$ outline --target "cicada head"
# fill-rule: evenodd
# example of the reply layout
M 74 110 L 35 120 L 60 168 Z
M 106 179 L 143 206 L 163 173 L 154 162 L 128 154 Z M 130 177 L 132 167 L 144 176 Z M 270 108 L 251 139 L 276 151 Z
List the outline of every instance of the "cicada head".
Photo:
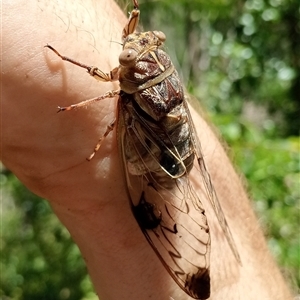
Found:
M 119 61 L 121 66 L 125 67 L 129 67 L 133 66 L 147 53 L 156 49 L 162 45 L 166 38 L 165 34 L 160 31 L 147 31 L 149 32 L 133 33 L 126 37 L 123 44 L 123 50 L 119 57 Z

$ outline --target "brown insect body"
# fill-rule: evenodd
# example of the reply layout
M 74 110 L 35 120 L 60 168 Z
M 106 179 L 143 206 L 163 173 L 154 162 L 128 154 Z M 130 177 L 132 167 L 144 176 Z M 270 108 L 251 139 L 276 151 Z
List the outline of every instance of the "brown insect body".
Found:
M 121 90 L 119 102 L 119 121 L 118 132 L 122 133 L 120 139 L 121 150 L 133 212 L 142 230 L 150 244 L 170 274 L 181 288 L 191 296 L 197 299 L 205 299 L 209 297 L 210 293 L 209 262 L 210 242 L 209 230 L 203 207 L 193 191 L 187 175 L 194 165 L 195 151 L 195 143 L 193 139 L 187 104 L 185 98 L 183 88 L 178 75 L 169 57 L 160 47 L 165 38 L 162 33 L 156 31 L 130 34 L 124 41 L 123 51 L 120 56 L 119 78 Z M 136 188 L 131 190 L 131 182 L 137 180 L 130 175 L 139 176 L 141 193 L 140 198 L 134 200 Z M 198 221 L 187 219 L 192 209 L 195 214 L 202 214 Z M 191 226 L 196 226 L 199 233 L 194 235 L 195 231 Z M 182 223 L 179 219 L 186 219 Z
M 161 31 L 154 31 L 135 33 L 139 17 L 138 2 L 134 0 L 135 6 L 123 31 L 123 50 L 119 57 L 120 65 L 106 74 L 96 67 L 91 67 L 59 54 L 52 46 L 46 45 L 63 59 L 86 69 L 91 76 L 103 82 L 119 80 L 120 90 L 110 91 L 98 97 L 65 107 L 59 107 L 59 111 L 69 110 L 90 104 L 103 99 L 118 96 L 117 135 L 127 188 L 133 213 L 144 235 L 166 269 L 182 290 L 195 299 L 207 299 L 210 295 L 209 261 L 210 257 L 210 234 L 204 209 L 200 199 L 203 196 L 209 199 L 235 257 L 240 262 L 231 234 L 203 159 L 200 143 L 197 137 L 181 82 L 169 56 L 161 48 L 166 36 Z M 196 193 L 189 178 L 189 174 L 194 164 L 198 165 L 198 176 L 201 187 L 201 195 Z M 99 149 L 104 138 L 113 130 L 115 122 L 112 122 L 88 159 L 89 161 Z
M 122 92 L 120 103 L 120 115 L 124 116 L 124 124 L 128 131 L 128 136 L 125 136 L 126 152 L 126 160 L 128 161 L 130 173 L 134 175 L 142 175 L 153 172 L 158 182 L 160 177 L 166 177 L 166 173 L 172 178 L 180 177 L 186 173 L 186 168 L 191 169 L 193 160 L 194 152 L 190 149 L 192 148 L 187 114 L 185 113 L 183 88 L 176 71 L 168 55 L 162 50 L 158 48 L 163 42 L 157 37 L 154 32 L 146 32 L 144 33 L 132 34 L 128 36 L 124 42 L 124 50 L 121 56 L 129 50 L 138 54 L 133 64 L 128 66 L 120 59 L 121 64 L 126 65 L 120 67 L 119 79 Z M 137 140 L 137 137 L 142 137 L 142 142 Z M 135 126 L 134 122 L 138 122 L 140 126 Z M 140 49 L 144 50 L 139 54 Z M 159 31 L 158 35 L 163 35 Z M 136 134 L 133 129 L 138 131 Z M 136 145 L 140 142 L 140 146 Z M 132 150 L 134 146 L 136 150 Z M 143 163 L 140 163 L 141 158 Z

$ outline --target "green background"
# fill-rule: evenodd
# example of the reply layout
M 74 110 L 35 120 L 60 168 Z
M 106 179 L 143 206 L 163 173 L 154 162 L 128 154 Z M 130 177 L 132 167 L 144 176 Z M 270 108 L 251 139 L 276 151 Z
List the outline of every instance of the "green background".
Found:
M 300 285 L 299 267 L 300 263 L 299 229 L 300 189 L 299 153 L 300 87 L 300 0 L 251 0 L 244 1 L 222 0 L 175 1 L 165 0 L 163 1 L 141 1 L 140 6 L 144 30 L 161 30 L 167 35 L 166 48 L 178 70 L 189 92 L 198 99 L 228 145 L 228 153 L 241 176 L 245 178 L 245 184 L 266 237 L 271 251 L 295 294 L 299 293 Z M 78 249 L 73 243 L 67 230 L 62 227 L 46 201 L 41 200 L 26 189 L 8 170 L 3 167 L 0 176 L 2 209 L 1 214 L 1 256 L 0 299 L 82 299 L 97 299 Z M 124 10 L 130 11 L 131 5 L 120 3 Z

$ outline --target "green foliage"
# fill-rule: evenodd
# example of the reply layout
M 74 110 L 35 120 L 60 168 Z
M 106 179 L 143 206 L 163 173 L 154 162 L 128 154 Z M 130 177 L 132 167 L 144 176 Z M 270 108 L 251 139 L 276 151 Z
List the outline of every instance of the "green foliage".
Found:
M 300 102 L 300 6 L 299 0 L 258 0 L 236 1 L 231 0 L 197 1 L 178 1 L 165 0 L 161 1 L 153 1 L 141 4 L 142 19 L 145 30 L 163 30 L 167 36 L 166 47 L 173 60 L 177 66 L 191 93 L 199 99 L 212 112 L 230 114 L 240 114 L 246 102 L 252 102 L 264 106 L 275 119 L 277 134 L 284 135 L 288 134 L 297 135 L 299 130 Z
M 1 251 L 1 256 L 0 260 L 1 266 L 0 299 L 28 299 L 46 300 L 83 299 L 97 299 L 86 296 L 93 290 L 88 278 L 86 269 L 77 247 L 72 241 L 68 232 L 59 222 L 47 202 L 34 195 L 29 191 L 10 173 L 4 171 L 1 175 L 2 220 Z
M 299 139 L 290 137 L 297 134 L 299 129 L 300 103 L 300 47 L 299 0 L 217 0 L 145 1 L 139 0 L 144 30 L 163 30 L 167 36 L 166 48 L 189 89 L 213 115 L 214 123 L 218 126 L 231 149 L 233 160 L 247 179 L 249 192 L 252 197 L 271 250 L 295 289 L 300 288 L 299 205 Z M 0 298 L 17 300 L 28 299 L 96 299 L 83 262 L 78 249 L 73 243 L 68 232 L 62 226 L 52 212 L 47 202 L 36 197 L 20 184 L 12 174 L 4 170 L 0 176 L 2 204 L 1 267 Z M 249 102 L 255 110 L 249 115 Z
M 300 285 L 299 269 L 300 265 L 300 233 L 299 229 L 300 205 L 300 138 L 274 139 L 270 139 L 267 134 L 260 131 L 252 125 L 242 119 L 237 120 L 235 116 L 228 116 L 213 116 L 214 122 L 221 131 L 223 136 L 231 147 L 230 151 L 233 159 L 247 180 L 249 193 L 254 202 L 255 208 L 268 241 L 269 247 L 271 251 L 281 267 L 285 275 L 295 290 L 299 289 Z

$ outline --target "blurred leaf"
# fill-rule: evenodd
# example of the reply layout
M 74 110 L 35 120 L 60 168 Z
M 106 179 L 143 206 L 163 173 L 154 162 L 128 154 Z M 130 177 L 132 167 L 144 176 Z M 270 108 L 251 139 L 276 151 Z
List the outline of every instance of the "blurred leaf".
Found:
M 78 249 L 71 239 L 70 235 L 53 213 L 48 203 L 30 192 L 10 173 L 5 170 L 1 173 L 2 205 L 2 219 L 1 256 L 0 261 L 2 271 L 0 285 L 0 295 L 1 299 L 44 299 L 46 300 L 83 299 L 86 294 L 92 292 L 92 287 L 87 276 L 87 271 Z M 81 282 L 86 284 L 81 286 Z

